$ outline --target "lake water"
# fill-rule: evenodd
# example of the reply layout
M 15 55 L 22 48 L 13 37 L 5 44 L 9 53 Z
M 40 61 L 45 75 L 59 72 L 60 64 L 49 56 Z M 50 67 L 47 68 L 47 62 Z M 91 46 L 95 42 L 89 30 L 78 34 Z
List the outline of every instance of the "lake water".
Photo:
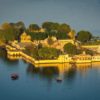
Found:
M 0 62 L 0 100 L 100 100 L 100 63 L 91 64 L 79 65 L 75 66 L 75 65 L 62 64 L 64 65 L 58 64 L 58 67 L 53 67 L 53 65 L 48 65 L 48 67 L 41 65 L 41 67 L 37 68 L 21 60 L 17 61 L 10 61 L 4 58 L 2 59 L 1 57 Z M 11 74 L 13 73 L 17 73 L 19 76 L 18 80 L 12 80 L 11 78 Z M 56 78 L 60 77 L 62 80 L 62 82 L 58 82 L 57 83 Z

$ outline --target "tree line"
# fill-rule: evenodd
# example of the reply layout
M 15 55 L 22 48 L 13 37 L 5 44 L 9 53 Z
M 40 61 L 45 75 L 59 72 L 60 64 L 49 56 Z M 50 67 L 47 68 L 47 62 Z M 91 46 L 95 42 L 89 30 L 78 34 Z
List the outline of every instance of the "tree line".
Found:
M 76 34 L 75 30 L 72 30 L 70 26 L 71 25 L 69 25 L 65 23 L 64 23 L 60 24 L 62 23 L 50 22 L 43 22 L 41 26 L 41 27 L 37 24 L 30 24 L 27 28 L 24 23 L 25 22 L 20 21 L 16 23 L 4 23 L 1 25 L 0 26 L 0 43 L 8 43 L 6 42 L 16 40 L 20 41 L 20 36 L 24 31 L 28 34 L 31 35 L 33 41 L 34 40 L 42 40 L 48 37 L 49 36 L 54 36 L 58 39 L 68 39 L 73 38 L 71 39 L 76 39 L 84 43 L 85 42 L 90 41 L 92 37 L 92 33 L 91 33 L 88 31 L 82 30 L 77 33 Z M 40 32 L 40 30 L 42 27 L 45 31 L 44 32 Z

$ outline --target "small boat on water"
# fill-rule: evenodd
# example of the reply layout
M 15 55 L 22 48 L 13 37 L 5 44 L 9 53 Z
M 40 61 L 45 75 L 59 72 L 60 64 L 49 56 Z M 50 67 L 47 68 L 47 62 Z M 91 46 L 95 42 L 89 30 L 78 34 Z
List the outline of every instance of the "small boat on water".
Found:
M 13 80 L 15 80 L 19 78 L 18 74 L 15 73 L 11 74 L 12 81 Z
M 56 78 L 57 83 L 58 82 L 62 82 L 62 80 L 59 76 L 58 78 Z

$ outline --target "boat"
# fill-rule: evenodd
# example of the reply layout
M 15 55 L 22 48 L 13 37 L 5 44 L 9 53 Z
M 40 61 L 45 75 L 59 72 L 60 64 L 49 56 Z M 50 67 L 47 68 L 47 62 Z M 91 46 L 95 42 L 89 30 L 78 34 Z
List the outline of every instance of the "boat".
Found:
M 11 74 L 12 81 L 13 80 L 15 80 L 19 78 L 18 74 L 15 73 Z
M 59 76 L 58 78 L 56 78 L 57 83 L 58 82 L 62 82 L 62 80 Z

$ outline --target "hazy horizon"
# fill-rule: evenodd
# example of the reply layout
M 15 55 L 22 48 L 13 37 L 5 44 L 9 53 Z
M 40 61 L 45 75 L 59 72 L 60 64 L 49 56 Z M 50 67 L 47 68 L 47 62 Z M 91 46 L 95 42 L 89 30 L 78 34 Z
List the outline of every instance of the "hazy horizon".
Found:
M 27 26 L 32 23 L 36 23 L 36 24 L 40 25 L 44 22 L 46 21 L 50 21 L 62 23 L 66 23 L 68 24 L 74 29 L 78 32 L 79 31 L 85 29 L 83 30 L 87 30 L 94 34 L 99 35 L 100 31 L 100 12 L 99 14 L 100 6 L 100 1 L 98 0 L 0 0 L 0 10 L 1 14 L 0 15 L 0 24 L 4 23 L 5 22 L 12 22 L 23 21 L 25 24 Z

